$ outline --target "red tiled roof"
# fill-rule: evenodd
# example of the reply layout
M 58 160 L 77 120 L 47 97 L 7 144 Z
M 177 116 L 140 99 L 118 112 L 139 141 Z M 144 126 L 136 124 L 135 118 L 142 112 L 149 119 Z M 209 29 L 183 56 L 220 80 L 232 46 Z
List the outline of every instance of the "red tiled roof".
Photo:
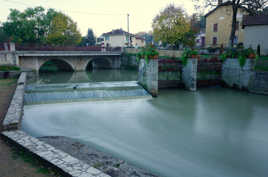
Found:
M 114 30 L 113 30 L 109 32 L 103 34 L 103 36 L 105 36 L 110 35 L 108 36 L 113 35 L 121 35 L 128 34 L 132 36 L 132 34 L 125 31 L 121 29 L 116 29 Z

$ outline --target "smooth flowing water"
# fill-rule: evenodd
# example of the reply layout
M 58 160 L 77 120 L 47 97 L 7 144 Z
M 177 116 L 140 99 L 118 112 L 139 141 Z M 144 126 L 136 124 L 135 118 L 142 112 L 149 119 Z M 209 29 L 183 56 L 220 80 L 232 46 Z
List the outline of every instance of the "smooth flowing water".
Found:
M 53 104 L 25 106 L 22 128 L 29 133 L 35 136 L 64 136 L 71 137 L 110 153 L 138 166 L 149 170 L 163 177 L 268 177 L 268 171 L 268 97 L 250 94 L 222 88 L 206 88 L 194 93 L 178 89 L 170 90 L 161 90 L 159 97 L 151 100 L 138 99 L 134 100 L 125 100 Z
M 136 70 L 94 70 L 93 71 L 87 72 L 67 72 L 47 73 L 40 73 L 38 77 L 33 83 L 42 84 L 65 83 L 81 83 L 96 82 L 117 81 L 132 81 L 137 80 L 138 75 Z

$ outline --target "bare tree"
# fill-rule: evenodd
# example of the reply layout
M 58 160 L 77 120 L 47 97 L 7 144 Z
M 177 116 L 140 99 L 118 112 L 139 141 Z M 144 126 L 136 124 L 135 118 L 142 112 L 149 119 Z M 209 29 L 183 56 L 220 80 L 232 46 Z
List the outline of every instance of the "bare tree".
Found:
M 229 0 L 228 2 L 232 7 L 233 12 L 232 21 L 232 25 L 231 32 L 229 40 L 230 41 L 229 43 L 230 47 L 233 47 L 234 43 L 237 20 L 236 16 L 237 18 L 238 9 L 241 8 L 245 9 L 249 14 L 250 15 L 256 15 L 265 8 L 268 4 L 268 0 Z M 196 6 L 200 8 L 200 4 L 202 4 L 204 8 L 208 8 L 215 7 L 222 3 L 224 1 L 220 0 L 193 0 L 196 4 Z

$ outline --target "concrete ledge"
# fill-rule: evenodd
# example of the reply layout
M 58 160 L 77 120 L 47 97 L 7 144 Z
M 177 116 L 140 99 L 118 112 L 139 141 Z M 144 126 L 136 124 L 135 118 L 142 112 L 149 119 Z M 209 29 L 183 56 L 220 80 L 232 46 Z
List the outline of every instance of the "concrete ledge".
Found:
M 100 171 L 77 159 L 62 151 L 57 149 L 52 146 L 45 143 L 33 137 L 26 134 L 25 132 L 21 131 L 4 131 L 6 132 L 2 132 L 2 135 L 9 139 L 13 141 L 27 150 L 31 152 L 60 169 L 64 172 L 71 176 L 76 177 L 109 177 L 111 176 L 107 175 Z
M 26 73 L 22 73 L 19 78 L 17 84 L 18 82 L 18 84 L 11 102 L 6 115 L 3 122 L 3 129 L 5 130 L 18 129 L 22 117 L 23 111 L 24 92 L 26 80 Z

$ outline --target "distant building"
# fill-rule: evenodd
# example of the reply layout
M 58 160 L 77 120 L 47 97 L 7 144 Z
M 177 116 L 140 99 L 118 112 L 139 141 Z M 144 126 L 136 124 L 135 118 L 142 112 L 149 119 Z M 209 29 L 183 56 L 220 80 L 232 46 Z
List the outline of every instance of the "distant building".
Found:
M 196 42 L 196 47 L 201 48 L 205 47 L 205 39 L 206 33 L 202 31 L 201 31 L 196 35 L 195 44 Z
M 133 35 L 121 29 L 116 29 L 109 32 L 102 34 L 102 36 L 104 39 L 103 44 L 107 47 L 125 47 L 129 46 L 129 41 L 131 44 L 131 38 Z
M 223 44 L 223 47 L 227 47 L 229 43 L 230 36 L 232 27 L 232 17 L 233 13 L 232 6 L 230 1 L 223 2 L 220 0 L 218 6 L 211 11 L 205 15 L 206 19 L 206 47 L 219 47 Z M 247 15 L 248 14 L 246 10 L 242 8 L 239 8 L 238 11 L 237 18 L 236 33 L 235 40 L 235 44 L 242 43 L 244 42 L 244 32 L 242 28 L 242 23 L 243 15 Z
M 132 36 L 131 40 L 132 46 L 137 48 L 140 47 L 144 47 L 146 44 L 145 38 L 137 36 L 137 35 L 133 36 Z
M 263 55 L 268 55 L 268 39 L 267 35 L 268 31 L 268 15 L 262 15 L 258 16 L 244 16 L 243 19 L 243 26 L 245 37 L 244 41 L 244 45 L 246 48 L 251 47 L 254 49 L 257 49 L 257 46 L 260 45 L 261 53 Z

